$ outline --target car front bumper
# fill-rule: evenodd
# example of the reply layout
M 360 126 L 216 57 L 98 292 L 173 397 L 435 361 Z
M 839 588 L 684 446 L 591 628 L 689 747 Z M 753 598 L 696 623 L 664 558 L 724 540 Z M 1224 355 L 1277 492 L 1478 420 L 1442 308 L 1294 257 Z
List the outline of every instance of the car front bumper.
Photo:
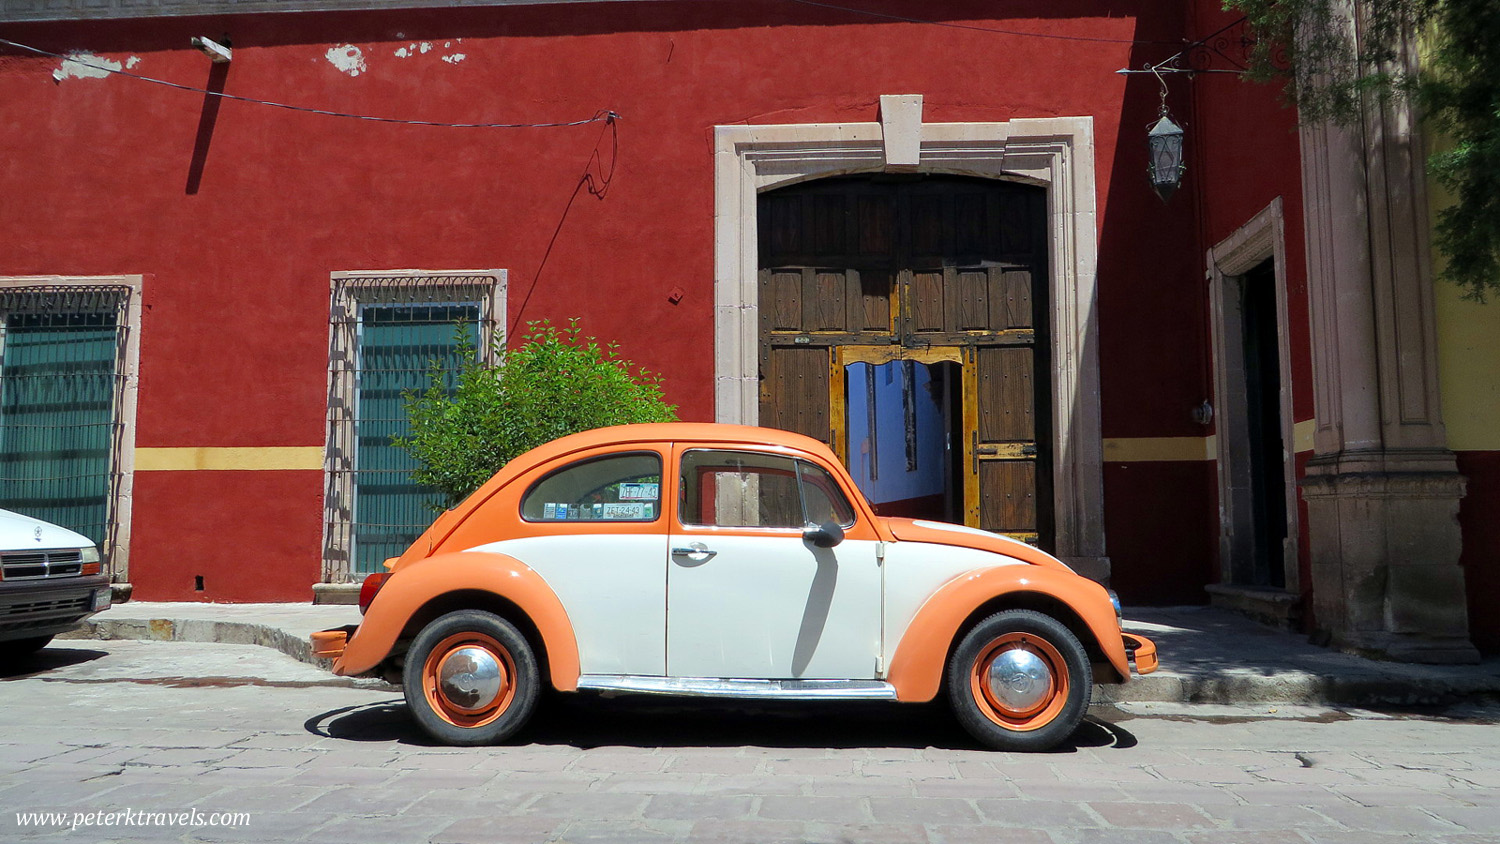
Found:
M 55 635 L 70 629 L 81 621 L 108 606 L 110 588 L 107 575 L 100 574 L 48 579 L 0 581 L 0 641 Z

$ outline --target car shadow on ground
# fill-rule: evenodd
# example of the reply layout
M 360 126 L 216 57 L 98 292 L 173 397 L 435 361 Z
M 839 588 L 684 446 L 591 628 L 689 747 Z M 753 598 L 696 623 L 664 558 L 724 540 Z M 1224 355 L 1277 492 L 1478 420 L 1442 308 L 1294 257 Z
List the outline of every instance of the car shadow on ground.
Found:
M 78 648 L 60 648 L 52 647 L 0 664 L 0 681 L 25 679 L 56 670 L 70 667 L 99 659 L 109 655 L 104 651 Z
M 688 701 L 632 696 L 609 698 L 594 694 L 544 695 L 530 723 L 510 744 L 564 745 L 584 749 L 608 746 L 642 747 L 738 747 L 742 746 L 839 749 L 892 747 L 985 750 L 961 728 L 945 705 L 877 702 L 804 702 Z M 356 742 L 390 742 L 423 747 L 437 746 L 412 720 L 401 697 L 386 701 L 332 710 L 307 719 L 303 728 L 316 735 Z M 1137 746 L 1136 738 L 1121 726 L 1091 715 L 1086 718 L 1072 737 L 1050 753 L 1073 753 L 1082 748 L 1127 748 Z

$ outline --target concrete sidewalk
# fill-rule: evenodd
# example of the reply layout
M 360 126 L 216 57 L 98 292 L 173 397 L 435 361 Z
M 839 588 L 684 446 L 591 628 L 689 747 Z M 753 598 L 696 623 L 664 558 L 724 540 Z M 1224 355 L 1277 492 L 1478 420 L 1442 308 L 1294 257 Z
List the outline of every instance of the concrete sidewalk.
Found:
M 1204 607 L 1126 609 L 1126 629 L 1152 638 L 1158 646 L 1162 667 L 1156 672 L 1121 686 L 1098 687 L 1095 702 L 1348 705 L 1355 706 L 1445 704 L 1478 697 L 1500 695 L 1500 659 L 1491 658 L 1476 666 L 1424 666 L 1374 661 L 1310 645 L 1304 637 L 1272 629 L 1225 611 Z M 96 615 L 74 637 L 103 639 L 126 639 L 263 645 L 313 665 L 327 665 L 311 655 L 310 633 L 360 621 L 356 607 L 306 604 L 228 604 L 127 602 Z

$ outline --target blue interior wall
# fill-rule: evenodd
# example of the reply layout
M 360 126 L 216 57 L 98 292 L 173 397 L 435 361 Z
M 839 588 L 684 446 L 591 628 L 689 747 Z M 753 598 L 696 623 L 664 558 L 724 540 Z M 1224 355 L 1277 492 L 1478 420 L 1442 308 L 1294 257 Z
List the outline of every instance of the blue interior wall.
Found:
M 944 489 L 945 428 L 942 407 L 933 397 L 931 368 L 921 364 L 914 365 L 912 400 L 915 409 L 917 458 L 915 470 L 908 470 L 901 362 L 895 361 L 875 366 L 859 362 L 846 367 L 845 380 L 850 472 L 870 502 L 877 504 L 940 495 Z M 866 382 L 867 372 L 874 372 L 875 432 L 872 440 Z M 877 464 L 873 479 L 871 470 L 872 461 Z M 870 460 L 872 451 L 877 461 Z

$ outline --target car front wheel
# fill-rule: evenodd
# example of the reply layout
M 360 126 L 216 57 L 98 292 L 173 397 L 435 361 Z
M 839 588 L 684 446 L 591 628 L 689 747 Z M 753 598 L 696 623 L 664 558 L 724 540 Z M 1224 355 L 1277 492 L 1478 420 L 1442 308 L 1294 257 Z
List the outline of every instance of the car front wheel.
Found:
M 475 609 L 444 614 L 422 629 L 408 651 L 403 672 L 403 690 L 409 708 L 420 727 L 433 738 L 446 744 L 467 746 L 497 743 L 511 737 L 527 722 L 538 699 L 539 673 L 533 650 L 513 624 L 496 615 Z
M 947 674 L 950 701 L 961 724 L 981 743 L 998 750 L 1037 751 L 1049 749 L 1070 737 L 1087 710 L 1093 685 L 1087 654 L 1076 636 L 1064 625 L 1048 615 L 1030 610 L 1008 610 L 988 617 L 968 632 L 952 655 Z

